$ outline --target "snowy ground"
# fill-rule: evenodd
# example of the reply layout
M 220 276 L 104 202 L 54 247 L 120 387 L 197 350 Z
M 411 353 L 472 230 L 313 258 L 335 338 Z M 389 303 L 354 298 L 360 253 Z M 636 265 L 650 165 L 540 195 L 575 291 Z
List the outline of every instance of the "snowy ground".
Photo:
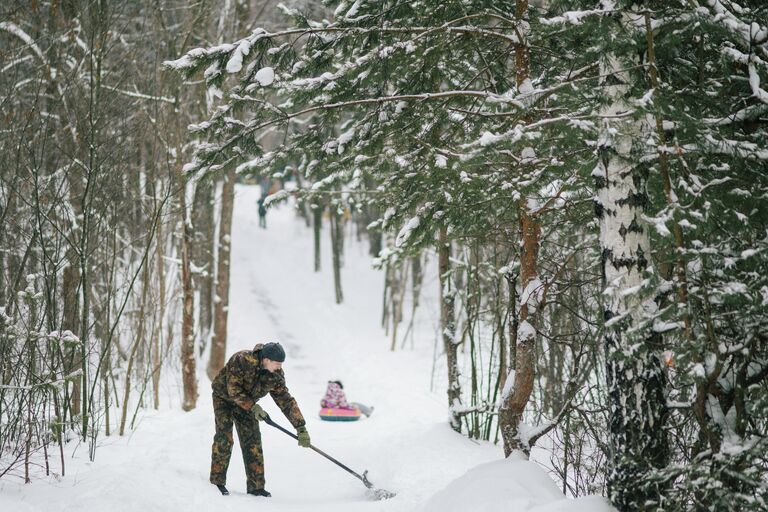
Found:
M 371 267 L 365 244 L 348 243 L 343 274 L 345 305 L 334 305 L 328 233 L 323 233 L 323 272 L 312 272 L 312 235 L 287 204 L 269 212 L 267 230 L 259 229 L 256 209 L 257 187 L 238 186 L 233 229 L 232 286 L 228 353 L 252 347 L 256 342 L 281 341 L 289 355 L 284 366 L 289 387 L 304 412 L 313 443 L 359 472 L 368 469 L 370 480 L 378 487 L 397 492 L 397 498 L 385 501 L 371 501 L 362 483 L 310 450 L 297 447 L 295 441 L 266 425 L 262 426 L 268 490 L 275 496 L 269 500 L 245 495 L 244 468 L 236 445 L 228 476 L 229 497 L 222 497 L 208 481 L 213 422 L 209 380 L 200 372 L 200 398 L 196 410 L 186 414 L 178 409 L 180 391 L 176 384 L 165 389 L 163 410 L 144 414 L 137 429 L 129 437 L 102 437 L 94 462 L 88 462 L 87 447 L 70 443 L 66 478 L 41 478 L 28 485 L 7 478 L 0 480 L 0 511 L 109 511 L 243 510 L 336 512 L 340 511 L 491 510 L 522 511 L 607 510 L 600 499 L 565 501 L 552 481 L 532 463 L 517 460 L 503 461 L 500 447 L 474 442 L 452 432 L 447 424 L 447 410 L 442 386 L 430 393 L 435 318 L 422 318 L 413 347 L 392 353 L 380 324 L 383 278 Z M 324 423 L 316 415 L 328 379 L 342 379 L 348 399 L 376 406 L 374 414 L 355 423 Z M 262 401 L 272 417 L 284 426 L 290 426 L 269 398 Z

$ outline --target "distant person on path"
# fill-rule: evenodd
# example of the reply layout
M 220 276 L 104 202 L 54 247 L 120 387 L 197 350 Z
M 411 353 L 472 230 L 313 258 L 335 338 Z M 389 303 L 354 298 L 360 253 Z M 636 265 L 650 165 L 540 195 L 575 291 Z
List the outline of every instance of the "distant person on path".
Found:
M 267 497 L 272 496 L 265 488 L 264 463 L 259 424 L 268 415 L 257 402 L 268 393 L 297 431 L 299 446 L 310 447 L 310 438 L 305 425 L 305 421 L 296 401 L 289 392 L 281 366 L 285 359 L 285 351 L 279 343 L 256 344 L 253 350 L 246 350 L 235 353 L 212 382 L 216 432 L 213 440 L 210 480 L 225 495 L 230 494 L 226 488 L 226 476 L 233 444 L 233 422 L 237 430 L 245 465 L 248 494 Z
M 264 204 L 264 198 L 262 197 L 258 199 L 258 204 L 259 226 L 262 228 L 266 229 L 266 218 L 267 210 Z

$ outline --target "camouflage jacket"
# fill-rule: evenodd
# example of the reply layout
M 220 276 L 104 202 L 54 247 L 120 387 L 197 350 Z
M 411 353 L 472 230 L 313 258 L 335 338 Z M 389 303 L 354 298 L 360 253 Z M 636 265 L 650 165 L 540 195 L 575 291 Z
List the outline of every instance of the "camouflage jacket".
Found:
M 305 425 L 305 421 L 296 401 L 291 395 L 286 385 L 284 372 L 280 369 L 273 373 L 261 367 L 261 349 L 264 344 L 257 344 L 253 350 L 246 350 L 235 353 L 221 370 L 212 383 L 213 394 L 220 398 L 233 403 L 248 411 L 252 409 L 255 402 L 269 393 L 282 412 L 295 428 Z

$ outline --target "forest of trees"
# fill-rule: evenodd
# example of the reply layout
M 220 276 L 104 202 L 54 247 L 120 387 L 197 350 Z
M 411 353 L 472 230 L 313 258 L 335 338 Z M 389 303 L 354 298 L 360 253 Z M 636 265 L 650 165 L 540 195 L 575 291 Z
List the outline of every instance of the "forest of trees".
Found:
M 0 473 L 27 471 L 31 460 L 55 460 L 65 442 L 78 436 L 87 441 L 94 458 L 97 436 L 126 432 L 141 407 L 159 407 L 160 371 L 178 374 L 185 411 L 196 407 L 199 363 L 213 376 L 225 361 L 230 234 L 235 179 L 293 181 L 295 191 L 277 190 L 265 202 L 292 201 L 315 239 L 315 267 L 319 270 L 322 230 L 328 230 L 336 301 L 341 304 L 345 224 L 366 238 L 386 285 L 381 318 L 394 350 L 406 349 L 410 334 L 428 264 L 439 271 L 441 370 L 453 429 L 465 435 L 498 443 L 504 455 L 544 447 L 565 493 L 607 495 L 618 510 L 764 510 L 768 504 L 768 8 L 762 0 L 504 0 L 271 2 L 258 0 L 130 2 L 69 0 L 4 6 L 0 15 L 0 112 L 5 121 L 0 143 Z
M 195 408 L 198 361 L 210 354 L 206 370 L 213 375 L 222 366 L 226 349 L 229 244 L 235 175 L 232 171 L 193 182 L 182 173 L 183 163 L 191 156 L 187 126 L 206 117 L 217 102 L 200 81 L 187 82 L 162 69 L 162 62 L 197 46 L 213 44 L 234 37 L 257 19 L 263 24 L 273 17 L 270 2 L 227 2 L 223 9 L 215 2 L 70 1 L 6 2 L 0 9 L 0 110 L 4 124 L 0 134 L 0 458 L 0 475 L 21 473 L 29 480 L 30 463 L 56 461 L 57 472 L 66 474 L 63 444 L 79 437 L 88 444 L 93 459 L 99 435 L 123 434 L 134 426 L 139 409 L 161 406 L 159 383 L 163 370 L 184 377 L 183 408 Z

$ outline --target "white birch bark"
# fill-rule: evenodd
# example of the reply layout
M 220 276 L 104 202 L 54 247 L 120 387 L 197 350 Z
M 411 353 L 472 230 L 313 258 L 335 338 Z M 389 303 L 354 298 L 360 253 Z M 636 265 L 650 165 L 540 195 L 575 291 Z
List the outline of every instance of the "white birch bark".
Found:
M 650 477 L 654 469 L 665 464 L 667 448 L 663 426 L 666 409 L 664 390 L 664 374 L 652 343 L 655 339 L 644 327 L 646 319 L 655 312 L 656 306 L 649 292 L 652 273 L 650 236 L 647 224 L 642 220 L 648 200 L 646 189 L 647 169 L 642 168 L 633 150 L 633 141 L 646 141 L 649 126 L 633 117 L 629 98 L 632 81 L 636 77 L 627 70 L 634 64 L 609 53 L 601 63 L 602 86 L 608 101 L 600 113 L 603 124 L 598 143 L 599 162 L 593 173 L 597 184 L 596 211 L 600 221 L 600 241 L 603 259 L 605 340 L 610 416 L 610 466 L 608 479 L 609 497 L 619 511 L 652 510 L 662 491 Z M 623 24 L 628 25 L 630 14 L 624 14 Z

